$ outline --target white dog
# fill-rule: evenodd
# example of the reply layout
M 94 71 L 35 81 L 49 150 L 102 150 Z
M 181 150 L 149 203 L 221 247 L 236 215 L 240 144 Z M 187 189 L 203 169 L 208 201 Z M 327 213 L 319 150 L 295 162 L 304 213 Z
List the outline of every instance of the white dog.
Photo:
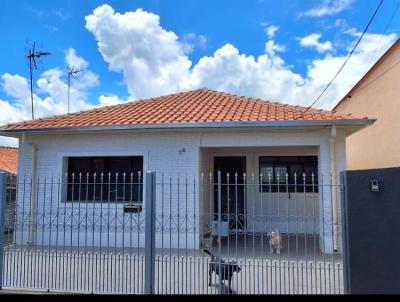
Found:
M 281 235 L 278 230 L 276 230 L 268 233 L 267 236 L 269 236 L 270 254 L 275 253 L 280 254 L 280 251 L 282 247 L 282 239 Z

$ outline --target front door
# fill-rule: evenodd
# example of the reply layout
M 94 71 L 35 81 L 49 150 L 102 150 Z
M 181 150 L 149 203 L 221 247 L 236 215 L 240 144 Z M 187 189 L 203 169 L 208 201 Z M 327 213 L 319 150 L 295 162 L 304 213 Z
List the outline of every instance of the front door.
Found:
M 218 206 L 219 196 L 218 187 L 218 171 L 221 171 L 221 212 L 222 214 L 221 221 L 229 221 L 229 228 L 232 230 L 242 230 L 245 228 L 246 220 L 245 206 L 246 196 L 245 179 L 244 174 L 246 171 L 246 157 L 242 156 L 231 156 L 227 157 L 223 157 L 214 157 L 214 214 L 215 212 L 214 219 L 218 221 L 218 215 L 219 211 Z M 227 176 L 229 172 L 229 180 Z M 237 180 L 235 176 L 237 173 Z

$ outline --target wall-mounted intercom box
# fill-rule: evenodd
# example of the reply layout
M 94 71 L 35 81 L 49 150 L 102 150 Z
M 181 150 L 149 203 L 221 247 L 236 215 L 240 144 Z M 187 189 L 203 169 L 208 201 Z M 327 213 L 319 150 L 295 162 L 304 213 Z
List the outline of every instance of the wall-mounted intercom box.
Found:
M 372 192 L 376 192 L 379 191 L 379 181 L 377 180 L 371 180 L 371 190 Z

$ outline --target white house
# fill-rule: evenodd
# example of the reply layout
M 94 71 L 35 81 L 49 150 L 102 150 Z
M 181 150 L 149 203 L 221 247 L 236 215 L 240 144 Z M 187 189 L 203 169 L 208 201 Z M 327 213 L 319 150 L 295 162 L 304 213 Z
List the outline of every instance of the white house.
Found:
M 70 184 L 72 172 L 76 183 L 80 172 L 85 177 L 86 173 L 106 173 L 119 173 L 119 177 L 125 173 L 134 173 L 134 183 L 139 184 L 135 189 L 130 189 L 131 201 L 141 203 L 143 199 L 143 172 L 151 170 L 157 172 L 157 209 L 162 215 L 170 211 L 184 211 L 193 217 L 193 231 L 179 245 L 199 247 L 209 226 L 206 220 L 211 220 L 216 197 L 211 191 L 217 170 L 222 171 L 222 182 L 226 181 L 226 173 L 230 173 L 230 184 L 234 183 L 234 174 L 238 173 L 239 182 L 254 185 L 252 190 L 240 191 L 241 198 L 236 197 L 236 202 L 244 209 L 242 219 L 248 232 L 265 232 L 272 228 L 277 228 L 283 233 L 318 234 L 321 249 L 327 252 L 340 248 L 339 237 L 340 229 L 331 230 L 339 225 L 340 206 L 338 188 L 338 174 L 346 168 L 345 137 L 375 121 L 365 118 L 360 118 L 333 112 L 281 104 L 204 89 L 200 89 L 71 114 L 6 125 L 0 129 L 0 135 L 19 138 L 20 151 L 18 169 L 20 180 L 24 175 L 32 177 L 33 186 L 27 185 L 23 193 L 21 187 L 18 201 L 22 208 L 39 209 L 52 207 L 53 211 L 61 208 L 73 213 L 74 209 L 88 207 L 96 215 L 101 211 L 110 210 L 105 204 L 106 196 L 111 194 L 110 189 L 102 189 L 99 196 L 90 197 L 86 193 L 77 193 L 78 187 L 64 184 L 50 196 L 42 199 L 43 177 L 64 179 L 66 174 Z M 181 195 L 194 196 L 184 209 L 173 200 L 168 203 L 167 185 L 161 187 L 160 182 L 179 175 L 182 186 Z M 131 219 L 144 213 L 123 213 L 125 195 L 115 194 L 112 210 Z M 53 234 L 49 240 L 49 230 L 37 228 L 24 235 L 26 240 L 44 239 L 45 243 L 56 240 Z M 304 214 L 315 210 L 317 221 L 306 221 L 306 214 L 303 222 L 293 221 L 291 213 L 304 210 Z M 289 173 L 289 183 L 307 183 L 312 189 L 285 186 L 285 173 Z M 178 232 L 169 231 L 166 241 L 176 248 Z M 115 227 L 115 245 L 125 244 L 120 228 Z M 76 244 L 79 229 L 72 227 L 71 244 Z M 284 209 L 288 214 L 277 216 L 272 204 L 279 201 L 277 211 Z M 223 193 L 221 200 L 223 209 L 230 200 Z M 189 177 L 191 185 L 184 191 L 185 177 Z M 212 174 L 212 186 L 204 187 L 201 183 L 209 183 L 208 177 Z M 93 228 L 93 237 L 106 240 L 97 234 L 98 230 Z M 268 186 L 271 182 L 267 175 L 272 175 L 273 191 Z M 298 179 L 294 181 L 292 173 L 297 171 Z M 302 200 L 301 206 L 296 205 L 293 200 Z M 301 177 L 302 173 L 307 173 L 306 180 Z M 161 240 L 158 233 L 157 245 Z M 141 234 L 138 239 L 143 244 Z M 32 188 L 30 195 L 27 188 Z

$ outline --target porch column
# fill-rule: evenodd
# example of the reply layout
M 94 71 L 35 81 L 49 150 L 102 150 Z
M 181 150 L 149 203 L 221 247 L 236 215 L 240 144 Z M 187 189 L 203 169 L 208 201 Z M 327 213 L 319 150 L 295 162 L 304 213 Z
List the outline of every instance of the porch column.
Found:
M 333 202 L 331 168 L 331 158 L 330 141 L 327 139 L 326 143 L 320 145 L 319 156 L 319 231 L 318 231 L 320 238 L 319 244 L 320 248 L 323 253 L 334 253 L 334 217 L 333 210 L 334 212 Z

